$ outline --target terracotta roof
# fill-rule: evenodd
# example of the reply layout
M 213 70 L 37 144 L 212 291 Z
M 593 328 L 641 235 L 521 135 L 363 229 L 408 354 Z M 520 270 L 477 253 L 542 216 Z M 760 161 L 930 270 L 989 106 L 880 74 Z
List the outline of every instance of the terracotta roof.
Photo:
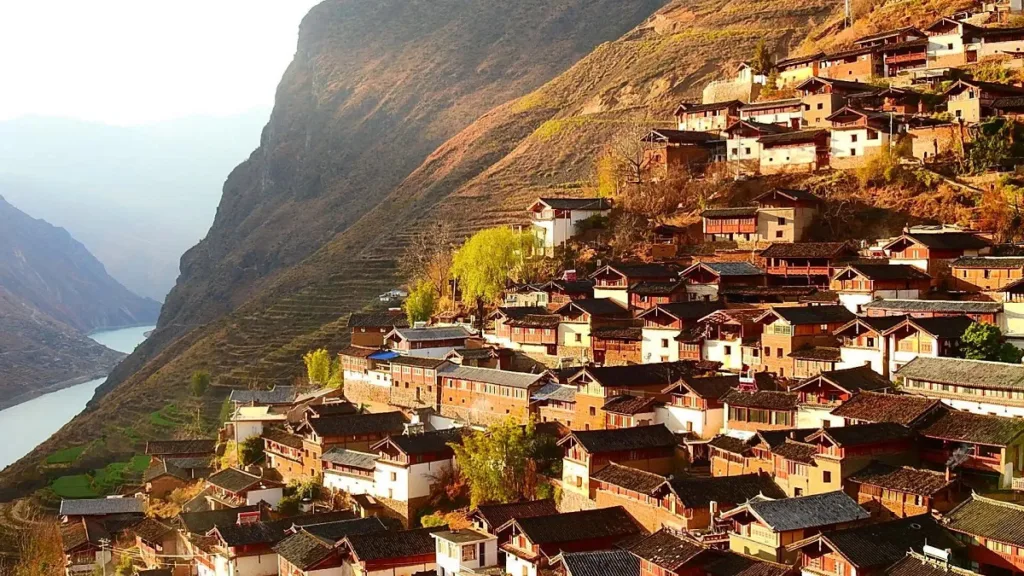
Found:
M 888 394 L 863 391 L 856 394 L 844 403 L 832 410 L 832 415 L 854 420 L 870 422 L 890 422 L 910 426 L 914 425 L 923 417 L 941 406 L 941 402 L 937 400 L 902 394 Z
M 849 481 L 917 495 L 930 496 L 952 484 L 952 480 L 946 480 L 944 473 L 930 470 L 918 469 L 906 466 L 902 467 L 893 466 L 880 462 L 874 462 L 868 466 L 850 476 Z
M 546 545 L 566 543 L 584 540 L 612 538 L 626 538 L 643 533 L 642 529 L 622 506 L 523 518 L 513 520 L 534 545 Z
M 758 254 L 763 258 L 837 258 L 849 252 L 849 246 L 843 242 L 802 242 L 798 243 L 773 243 Z
M 538 200 L 556 210 L 589 210 L 594 211 L 607 210 L 611 209 L 611 203 L 609 199 L 605 198 L 542 198 Z
M 208 454 L 212 456 L 216 451 L 217 439 L 198 439 L 194 440 L 170 440 L 148 441 L 146 445 L 146 454 L 153 456 L 162 456 L 180 454 Z
M 708 442 L 709 446 L 734 454 L 743 454 L 751 448 L 748 442 L 732 436 L 723 435 L 719 435 Z
M 762 315 L 762 319 L 767 319 L 773 315 L 781 318 L 790 324 L 796 325 L 845 323 L 855 318 L 855 315 L 842 305 L 810 305 L 806 306 L 784 306 L 772 307 Z
M 767 391 L 745 392 L 732 390 L 722 398 L 722 401 L 732 407 L 755 408 L 782 411 L 792 411 L 797 409 L 798 399 L 797 395 L 789 392 Z
M 663 392 L 672 393 L 676 390 L 679 390 L 680 386 L 684 387 L 683 391 L 689 390 L 701 398 L 718 400 L 728 393 L 734 388 L 739 385 L 739 375 L 730 375 L 732 376 L 683 377 L 678 384 L 674 384 L 666 388 Z
M 834 363 L 842 360 L 839 348 L 819 346 L 810 346 L 801 348 L 790 353 L 787 356 L 795 359 Z
M 560 556 L 562 564 L 565 566 L 568 576 L 605 576 L 612 574 L 619 576 L 640 576 L 640 562 L 633 554 L 624 550 L 599 550 L 601 551 L 577 552 L 563 552 Z
M 985 538 L 1024 547 L 1024 506 L 987 498 L 974 494 L 971 498 L 946 514 L 944 522 L 949 529 L 977 537 Z
M 437 545 L 431 534 L 447 530 L 447 526 L 434 527 L 400 531 L 389 531 L 366 534 L 353 535 L 346 537 L 344 541 L 349 549 L 353 551 L 358 561 L 365 562 L 376 560 L 395 559 L 434 554 Z
M 339 356 L 344 356 L 358 358 L 366 358 L 372 355 L 384 351 L 378 348 L 371 348 L 356 346 L 349 346 L 339 351 Z
M 613 462 L 595 473 L 591 474 L 591 480 L 594 480 L 643 494 L 653 495 L 657 489 L 663 486 L 666 481 L 666 477 L 653 473 L 617 464 Z
M 264 429 L 262 436 L 265 440 L 269 440 L 276 443 L 293 448 L 301 449 L 303 445 L 301 436 L 296 435 L 277 428 L 268 427 Z
M 785 498 L 786 494 L 768 474 L 744 474 L 733 476 L 707 477 L 680 477 L 669 479 L 669 484 L 682 503 L 689 508 L 706 508 L 713 501 L 722 506 L 729 506 L 742 503 L 759 495 L 770 498 Z
M 790 546 L 791 550 L 809 545 L 818 546 L 821 541 L 845 558 L 860 571 L 887 567 L 905 556 L 908 550 L 921 551 L 926 544 L 940 549 L 960 549 L 964 546 L 959 543 L 929 515 L 926 514 L 826 532 Z
M 748 216 L 756 216 L 758 211 L 758 206 L 748 206 L 744 207 L 734 207 L 714 208 L 706 209 L 700 215 L 705 218 L 734 218 Z
M 521 318 L 513 319 L 508 322 L 508 326 L 534 328 L 553 328 L 557 327 L 561 320 L 560 316 L 556 314 L 530 314 Z
M 872 391 L 884 390 L 892 388 L 892 384 L 888 379 L 874 371 L 868 364 L 844 369 L 825 371 L 816 376 L 806 379 L 791 390 L 795 391 L 809 385 L 822 382 L 831 384 L 849 393 L 853 393 L 865 390 Z
M 658 400 L 652 397 L 641 397 L 629 395 L 620 395 L 608 399 L 602 407 L 603 411 L 615 414 L 628 415 L 634 415 L 643 413 L 654 412 L 655 408 L 659 403 Z
M 1024 421 L 1018 419 L 999 416 L 976 414 L 954 410 L 945 410 L 933 421 L 920 429 L 921 435 L 925 437 L 960 442 L 973 443 L 994 446 L 1006 446 L 1010 444 L 1024 432 Z
M 642 426 L 629 428 L 615 429 L 573 431 L 559 442 L 560 445 L 574 438 L 590 454 L 634 450 L 648 448 L 669 448 L 677 445 L 677 440 L 674 434 L 662 424 Z
M 897 371 L 897 375 L 906 378 L 935 383 L 991 389 L 1019 391 L 1024 389 L 1024 365 L 996 362 L 955 358 L 918 356 Z M 946 320 L 946 318 L 938 318 L 935 320 Z
M 673 532 L 662 529 L 639 541 L 631 546 L 629 550 L 633 555 L 668 571 L 675 571 L 701 554 L 710 554 L 702 546 Z
M 401 310 L 379 310 L 379 311 L 360 313 L 352 313 L 349 318 L 348 325 L 351 328 L 391 328 L 408 327 L 407 315 Z
M 552 499 L 544 499 L 504 504 L 479 505 L 474 514 L 482 519 L 487 525 L 492 533 L 513 519 L 549 515 L 559 513 Z
M 673 383 L 683 376 L 694 374 L 695 370 L 693 362 L 674 362 L 639 364 L 618 366 L 589 366 L 583 371 L 598 384 L 604 387 L 627 388 L 638 388 L 650 386 L 666 386 Z
M 852 499 L 842 491 L 838 491 L 814 495 L 774 500 L 765 500 L 751 501 L 744 506 L 775 531 L 779 532 L 828 526 L 867 519 L 871 516 Z M 732 516 L 739 508 L 727 513 Z

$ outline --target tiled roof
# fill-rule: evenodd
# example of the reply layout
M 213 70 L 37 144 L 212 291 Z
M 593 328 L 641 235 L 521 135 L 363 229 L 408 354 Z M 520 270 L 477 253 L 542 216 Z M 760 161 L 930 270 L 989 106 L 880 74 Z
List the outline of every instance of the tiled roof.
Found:
M 125 497 L 123 498 L 100 498 L 71 500 L 67 499 L 62 500 L 59 515 L 64 516 L 103 516 L 119 514 L 142 514 L 145 510 L 144 502 L 138 498 Z
M 191 470 L 185 469 L 161 459 L 155 459 L 151 466 L 144 471 L 143 478 L 143 482 L 150 482 L 155 479 L 167 475 L 185 481 L 191 481 L 193 477 Z
M 352 313 L 349 318 L 348 325 L 351 328 L 393 328 L 408 327 L 407 315 L 401 310 L 392 310 L 388 309 L 362 313 Z
M 696 377 L 684 376 L 680 383 L 699 397 L 707 399 L 720 399 L 731 390 L 739 384 L 739 376 L 722 376 Z
M 582 552 L 561 553 L 561 561 L 565 567 L 567 576 L 607 576 L 611 574 L 618 576 L 640 576 L 640 560 L 625 549 Z
M 727 134 L 733 134 L 735 129 L 744 126 L 755 130 L 760 134 L 775 134 L 792 131 L 792 128 L 776 124 L 759 122 L 748 119 L 740 119 L 734 122 L 726 128 L 723 132 Z
M 920 433 L 926 437 L 952 441 L 982 444 L 992 446 L 1006 446 L 1010 444 L 1024 432 L 1024 421 L 1014 418 L 989 415 L 976 414 L 954 410 L 945 410 L 934 421 L 921 428 Z
M 232 493 L 240 493 L 250 488 L 265 482 L 263 478 L 236 468 L 228 468 L 211 475 L 207 480 L 208 484 L 225 490 Z
M 292 535 L 287 537 L 272 548 L 282 557 L 300 569 L 304 569 L 326 558 L 334 549 L 334 544 L 350 535 L 384 532 L 388 529 L 377 517 L 344 520 L 305 526 Z
M 980 576 L 975 572 L 953 566 L 947 562 L 924 556 L 918 553 L 908 552 L 903 558 L 881 573 L 887 576 Z
M 950 485 L 952 481 L 946 479 L 944 473 L 935 471 L 905 467 L 898 467 L 879 462 L 874 462 L 867 467 L 852 475 L 848 481 L 877 486 L 883 488 L 917 495 L 930 496 Z
M 671 129 L 659 129 L 652 130 L 641 140 L 649 142 L 663 142 L 677 144 L 702 144 L 714 140 L 718 140 L 715 136 L 707 132 L 690 131 Z
M 857 324 L 858 324 L 880 334 L 905 320 L 908 316 L 902 315 L 896 316 L 860 316 L 849 322 L 835 331 L 835 335 L 843 332 Z
M 693 373 L 694 367 L 690 362 L 668 362 L 618 366 L 588 367 L 584 371 L 591 376 L 598 384 L 605 387 L 626 388 L 635 388 L 658 385 L 667 386 L 682 377 Z
M 183 512 L 178 518 L 180 524 L 189 532 L 193 534 L 204 534 L 217 525 L 237 524 L 238 514 L 261 511 L 263 521 L 269 519 L 269 514 L 267 510 L 258 505 L 253 505 L 236 508 L 193 512 Z
M 841 353 L 839 348 L 819 346 L 806 346 L 792 352 L 786 355 L 791 358 L 824 362 L 837 362 L 841 361 Z
M 217 441 L 214 439 L 199 439 L 195 440 L 171 440 L 151 441 L 147 442 L 146 449 L 146 454 L 153 456 L 162 456 L 180 454 L 208 454 L 212 456 L 215 453 Z
M 810 437 L 820 431 L 820 428 L 790 428 L 792 429 L 772 430 L 758 430 L 755 437 L 750 441 L 755 444 L 755 440 L 765 445 L 773 450 L 779 446 L 787 442 L 793 441 L 801 443 L 807 443 Z
M 836 258 L 843 255 L 849 251 L 848 244 L 841 242 L 802 242 L 800 243 L 774 243 L 759 253 L 762 258 Z
M 275 544 L 283 540 L 288 536 L 287 531 L 294 527 L 328 523 L 355 519 L 350 511 L 327 512 L 293 517 L 267 522 L 263 521 L 239 524 L 218 524 L 215 528 L 227 545 L 233 547 L 262 544 Z
M 687 508 L 707 508 L 713 500 L 723 506 L 740 504 L 759 495 L 771 498 L 785 498 L 786 494 L 768 475 L 755 473 L 732 476 L 708 477 L 676 477 L 668 481 L 673 490 Z
M 858 424 L 846 426 L 824 428 L 809 438 L 809 441 L 819 437 L 827 438 L 840 447 L 851 447 L 913 438 L 913 432 L 904 425 L 888 422 L 878 422 L 876 423 Z
M 357 358 L 367 358 L 375 354 L 382 352 L 382 350 L 378 348 L 371 348 L 356 346 L 349 346 L 339 351 L 339 356 L 343 356 Z
M 297 393 L 297 389 L 291 386 L 277 386 L 271 390 L 232 390 L 230 397 L 230 401 L 234 403 L 245 404 L 291 404 L 295 400 Z
M 803 130 L 777 134 L 763 135 L 758 140 L 761 144 L 778 145 L 797 143 L 812 142 L 821 137 L 828 134 L 827 130 L 813 130 Z
M 556 311 L 557 314 L 566 314 L 569 308 L 576 308 L 593 316 L 611 316 L 624 315 L 628 311 L 614 300 L 607 298 L 590 298 L 586 299 L 575 300 L 567 303 Z
M 377 454 L 368 453 L 351 450 L 339 447 L 334 447 L 323 453 L 321 457 L 323 461 L 344 466 L 368 470 L 373 470 L 376 464 Z
M 425 357 L 412 355 L 406 356 L 399 356 L 389 361 L 393 365 L 418 367 L 435 369 L 445 364 L 447 360 L 440 358 Z
M 278 444 L 292 448 L 301 449 L 303 445 L 302 437 L 277 428 L 268 427 L 263 430 L 262 438 L 269 440 Z
M 814 457 L 818 452 L 817 446 L 787 439 L 786 441 L 772 448 L 772 454 L 783 458 L 787 460 L 808 464 L 814 462 Z
M 610 264 L 606 267 L 618 272 L 630 278 L 635 279 L 645 278 L 649 279 L 674 277 L 679 269 L 674 265 L 659 263 L 631 263 L 622 262 Z M 591 275 L 593 279 L 601 270 Z
M 553 328 L 557 327 L 561 319 L 559 315 L 555 314 L 532 314 L 508 321 L 508 325 L 515 327 L 538 328 Z
M 746 452 L 750 449 L 750 445 L 745 441 L 732 436 L 722 435 L 718 435 L 709 442 L 709 446 L 734 454 L 742 454 Z
M 992 101 L 992 107 L 999 110 L 1015 110 L 1024 107 L 1024 96 L 1010 96 L 1008 97 L 1001 97 L 997 98 Z
M 726 296 L 774 297 L 786 297 L 795 298 L 808 295 L 813 295 L 819 291 L 816 287 L 810 286 L 725 286 L 719 288 L 719 294 Z
M 608 399 L 601 409 L 606 412 L 625 415 L 634 415 L 643 413 L 654 412 L 656 406 L 659 402 L 654 397 L 642 397 L 627 395 L 620 395 Z
M 599 339 L 608 339 L 634 341 L 638 342 L 642 340 L 642 327 L 624 327 L 609 325 L 592 328 L 591 337 Z
M 746 506 L 769 526 L 778 532 L 834 525 L 866 519 L 871 516 L 852 499 L 842 491 L 838 491 L 814 495 L 774 500 L 751 501 Z
M 606 198 L 542 198 L 538 199 L 553 209 L 558 210 L 608 210 L 612 207 L 610 200 Z
M 620 465 L 613 462 L 595 473 L 591 474 L 591 480 L 602 482 L 629 490 L 644 494 L 652 495 L 657 489 L 665 484 L 666 478 L 658 474 Z
M 724 308 L 724 304 L 717 301 L 708 302 L 702 301 L 690 301 L 686 302 L 681 302 L 661 304 L 649 310 L 659 309 L 681 320 L 697 320 Z
M 551 400 L 570 403 L 575 402 L 576 386 L 561 385 L 556 382 L 548 382 L 534 393 L 533 398 L 539 400 Z
M 897 371 L 898 376 L 915 380 L 951 385 L 968 386 L 990 389 L 1019 391 L 1024 389 L 1024 365 L 955 358 L 918 356 Z
M 570 438 L 574 438 L 590 454 L 642 449 L 647 448 L 661 448 L 674 447 L 677 443 L 677 439 L 668 428 L 661 424 L 633 427 L 632 428 L 574 431 L 559 443 L 565 442 Z
M 447 452 L 451 451 L 449 444 L 453 443 L 460 444 L 465 431 L 458 428 L 443 430 L 412 434 L 393 435 L 374 446 L 374 450 L 388 442 L 394 445 L 407 455 L 413 455 L 430 453 Z
M 854 43 L 858 44 L 886 38 L 906 33 L 914 33 L 920 35 L 920 31 L 915 27 L 908 27 L 910 26 L 881 32 L 861 37 L 855 40 Z
M 665 295 L 672 294 L 676 292 L 682 292 L 685 288 L 685 284 L 680 281 L 670 281 L 666 282 L 652 281 L 642 281 L 632 285 L 629 289 L 630 293 L 640 295 Z
M 330 416 L 354 414 L 359 413 L 359 407 L 349 402 L 331 402 L 309 405 L 306 409 L 317 416 Z
M 381 532 L 348 536 L 345 540 L 348 546 L 355 554 L 358 560 L 364 562 L 376 560 L 395 559 L 426 555 L 435 553 L 436 543 L 431 534 L 447 530 L 447 526 L 433 527 L 410 530 Z
M 930 276 L 916 267 L 908 264 L 876 264 L 859 263 L 850 265 L 847 267 L 859 273 L 865 277 L 872 280 L 921 280 L 930 279 Z
M 962 315 L 960 316 L 950 316 L 922 318 L 907 317 L 902 324 L 888 329 L 885 334 L 891 333 L 903 327 L 911 327 L 939 338 L 952 339 L 959 339 L 974 322 L 970 317 Z
M 756 408 L 783 411 L 797 410 L 798 396 L 794 393 L 774 391 L 766 391 L 744 392 L 733 390 L 723 397 L 722 401 L 732 407 Z
M 164 536 L 174 532 L 173 528 L 154 518 L 147 518 L 130 528 L 133 533 L 147 542 L 154 543 L 162 545 Z
M 759 560 L 748 556 L 726 551 L 713 560 L 704 565 L 705 572 L 711 576 L 783 576 L 794 571 L 792 566 Z
M 513 519 L 557 514 L 558 510 L 553 500 L 547 499 L 504 504 L 479 505 L 474 515 L 483 519 L 492 532 Z
M 724 109 L 732 107 L 737 107 L 743 105 L 743 102 L 736 100 L 729 100 L 720 102 L 701 104 L 683 102 L 677 108 L 677 113 L 681 110 L 687 112 L 698 112 L 718 110 Z
M 552 280 L 543 287 L 549 289 L 557 289 L 569 293 L 583 293 L 592 292 L 595 282 L 590 279 L 579 279 L 574 281 L 562 280 Z
M 920 551 L 926 545 L 941 549 L 959 549 L 963 547 L 943 528 L 929 514 L 920 515 L 823 533 L 821 539 L 848 560 L 859 570 L 867 570 L 887 567 L 905 556 L 908 550 Z
M 868 364 L 855 367 L 822 372 L 818 375 L 805 380 L 792 390 L 798 390 L 813 383 L 824 382 L 829 383 L 851 393 L 867 390 L 872 391 L 884 390 L 892 388 L 892 384 L 888 379 L 874 371 Z
M 950 264 L 953 267 L 970 268 L 1006 268 L 1013 269 L 1024 268 L 1024 257 L 960 257 Z
M 402 412 L 394 412 L 360 414 L 313 418 L 307 420 L 309 427 L 321 437 L 345 436 L 365 434 L 399 433 L 403 430 L 406 420 Z
M 758 276 L 764 274 L 764 270 L 749 262 L 708 262 L 703 264 L 721 276 L 729 277 L 734 276 Z
M 638 558 L 645 560 L 659 567 L 669 571 L 675 571 L 701 554 L 705 552 L 705 548 L 692 541 L 667 530 L 662 529 L 641 540 L 630 546 L 629 551 Z
M 804 189 L 778 188 L 775 188 L 754 198 L 754 202 L 760 204 L 777 196 L 781 196 L 791 200 L 796 200 L 814 203 L 821 202 L 821 198 Z
M 413 342 L 423 342 L 447 340 L 464 339 L 473 336 L 472 332 L 461 326 L 441 326 L 437 327 L 415 328 L 396 328 L 393 332 L 403 339 Z
M 944 524 L 952 530 L 978 537 L 987 538 L 1002 542 L 1024 547 L 1024 506 L 983 497 L 975 494 L 971 498 L 952 510 L 945 516 Z
M 908 233 L 903 236 L 917 243 L 932 249 L 947 250 L 974 250 L 988 247 L 990 244 L 987 240 L 975 234 L 967 232 L 943 232 L 939 233 Z
M 538 384 L 545 379 L 545 374 L 517 372 L 512 371 L 468 366 L 455 366 L 441 375 L 446 378 L 459 379 L 524 389 Z
M 921 312 L 976 314 L 995 314 L 1001 312 L 1004 305 L 1000 302 L 964 301 L 947 301 L 904 299 L 879 299 L 862 305 L 862 310 L 876 310 L 895 311 L 908 313 Z
M 602 538 L 625 538 L 641 534 L 643 530 L 622 506 L 516 519 L 516 523 L 533 544 L 540 545 L 555 544 Z
M 743 207 L 733 207 L 713 208 L 705 209 L 700 215 L 705 218 L 733 218 L 757 216 L 758 206 L 745 206 Z
M 526 316 L 547 314 L 547 308 L 542 306 L 513 306 L 505 307 L 503 306 L 496 309 L 491 315 L 500 315 L 512 320 L 525 318 Z
M 80 521 L 60 524 L 60 530 L 62 549 L 66 552 L 70 552 L 79 547 L 86 544 L 99 545 L 103 539 L 110 539 L 110 535 L 102 524 L 98 522 L 81 519 Z
M 856 316 L 843 305 L 812 305 L 810 306 L 784 306 L 774 307 L 764 314 L 765 319 L 773 314 L 794 325 L 847 323 Z
M 941 405 L 940 401 L 916 396 L 878 393 L 864 391 L 858 393 L 832 411 L 832 415 L 854 420 L 870 422 L 891 422 L 909 426 L 915 424 L 925 415 L 933 411 Z

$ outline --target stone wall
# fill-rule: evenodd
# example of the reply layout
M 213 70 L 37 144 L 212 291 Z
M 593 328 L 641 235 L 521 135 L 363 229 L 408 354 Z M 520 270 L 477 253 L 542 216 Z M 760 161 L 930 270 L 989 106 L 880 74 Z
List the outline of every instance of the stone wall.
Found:
M 358 381 L 346 381 L 344 387 L 345 397 L 351 402 L 357 405 L 361 403 L 390 404 L 390 388 L 378 386 L 364 382 Z
M 561 499 L 558 506 L 560 512 L 564 513 L 571 512 L 596 509 L 597 505 L 595 502 L 575 492 L 568 490 L 563 490 Z

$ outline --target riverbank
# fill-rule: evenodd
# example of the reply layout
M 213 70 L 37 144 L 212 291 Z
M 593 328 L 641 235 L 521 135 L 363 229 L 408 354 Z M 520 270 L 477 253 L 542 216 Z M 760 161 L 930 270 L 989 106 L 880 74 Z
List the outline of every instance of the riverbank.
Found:
M 0 400 L 0 411 L 28 402 L 41 396 L 83 384 L 94 380 L 105 379 L 107 374 L 116 364 L 115 362 L 109 369 L 70 379 L 30 391 L 24 393 L 9 399 Z M 118 360 L 119 363 L 126 355 L 122 354 Z

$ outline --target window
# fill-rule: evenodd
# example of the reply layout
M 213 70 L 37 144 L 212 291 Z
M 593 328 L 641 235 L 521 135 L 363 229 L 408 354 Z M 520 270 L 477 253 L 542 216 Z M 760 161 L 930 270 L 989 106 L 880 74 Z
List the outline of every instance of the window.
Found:
M 476 559 L 476 547 L 472 545 L 462 546 L 462 561 L 471 561 Z
M 851 143 L 856 143 L 858 140 L 858 135 L 856 134 L 851 134 Z
M 776 230 L 775 235 L 776 238 L 782 238 L 783 236 L 783 231 L 781 230 Z
M 832 479 L 831 471 L 823 471 L 822 474 L 822 481 L 825 483 L 831 483 Z
M 732 351 L 731 350 L 731 346 L 724 346 L 724 354 L 727 356 L 731 355 Z
M 817 105 L 817 109 L 820 110 L 824 109 L 823 108 L 823 103 L 818 103 Z
M 589 409 L 589 413 L 591 416 L 595 416 L 596 414 L 596 408 L 592 406 Z
M 776 349 L 777 353 L 777 357 L 779 358 L 783 358 L 784 357 L 784 353 L 783 348 L 778 348 Z
M 857 155 L 857 153 L 856 149 L 851 148 L 849 151 L 849 155 L 852 157 Z
M 396 472 L 391 472 L 390 475 L 390 480 L 393 482 L 397 481 L 397 476 Z
M 582 334 L 577 333 L 573 336 L 575 337 L 575 342 L 579 343 L 582 342 Z
M 738 154 L 738 150 L 737 148 L 733 148 L 732 150 L 731 148 L 731 153 L 734 157 L 735 156 Z
M 947 43 L 947 49 L 949 50 L 953 50 L 953 44 L 951 43 Z M 972 92 L 972 98 L 973 96 L 973 90 Z
M 777 222 L 779 226 L 784 226 L 788 223 L 785 217 L 778 217 L 778 218 Z
M 803 495 L 803 489 L 798 487 L 797 487 L 795 488 L 794 489 L 794 497 L 798 497 Z
M 662 338 L 664 339 L 661 339 L 661 347 L 663 348 L 667 348 L 669 345 L 669 341 L 670 340 Z
M 751 149 L 750 147 L 746 147 L 745 146 L 744 151 L 746 155 L 750 155 L 751 153 Z

